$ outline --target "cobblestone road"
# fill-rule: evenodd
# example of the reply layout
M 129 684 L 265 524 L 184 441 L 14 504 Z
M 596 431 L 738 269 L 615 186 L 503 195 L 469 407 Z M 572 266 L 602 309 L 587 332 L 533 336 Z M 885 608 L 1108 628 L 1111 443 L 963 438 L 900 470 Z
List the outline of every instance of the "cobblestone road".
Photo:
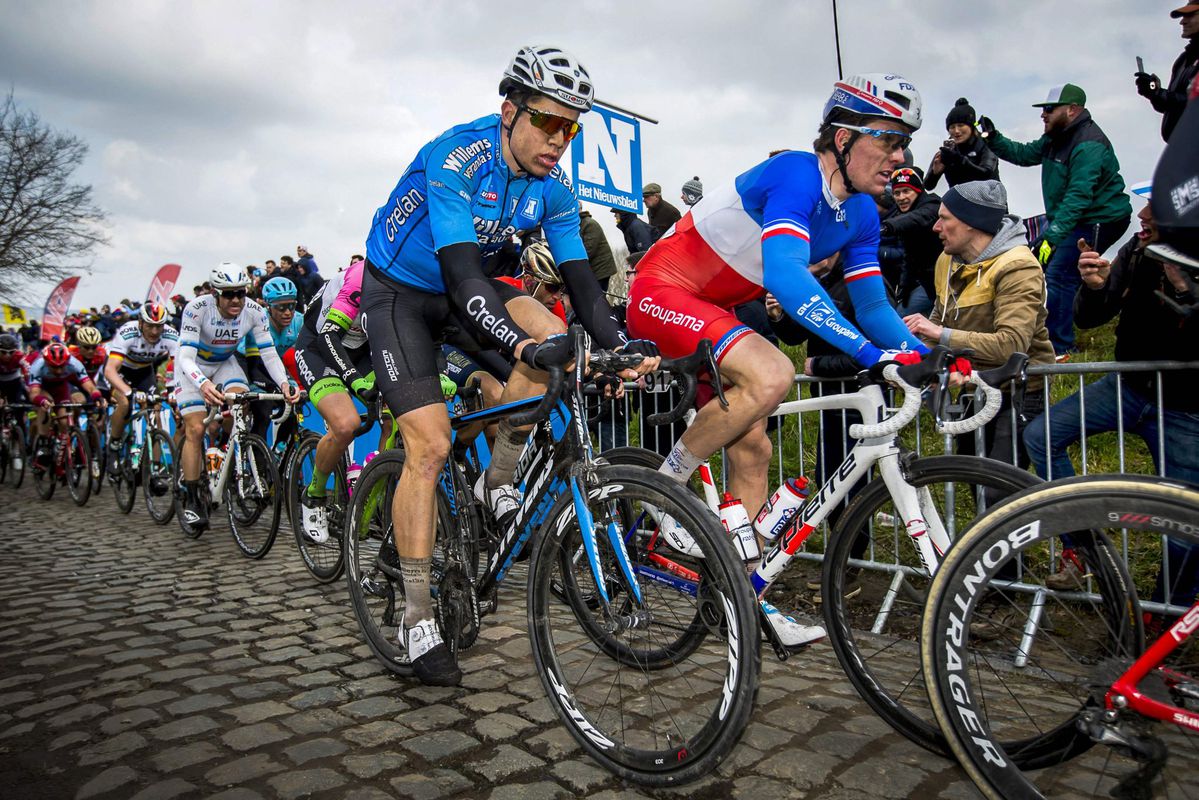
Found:
M 500 595 L 501 611 L 484 621 L 484 641 L 465 654 L 463 688 L 433 689 L 391 677 L 372 659 L 345 604 L 344 581 L 319 586 L 304 570 L 290 537 L 282 535 L 266 559 L 252 562 L 239 555 L 222 520 L 199 540 L 184 539 L 176 525 L 155 526 L 139 501 L 129 517 L 118 514 L 109 489 L 79 510 L 61 490 L 49 504 L 39 501 L 28 484 L 18 492 L 0 487 L 0 677 L 0 797 L 37 798 L 232 798 L 669 797 L 973 798 L 977 794 L 959 770 L 892 733 L 854 694 L 825 645 L 783 665 L 764 652 L 763 682 L 754 719 L 734 753 L 708 779 L 676 790 L 645 792 L 616 780 L 580 753 L 543 697 L 523 630 L 523 583 L 513 580 Z

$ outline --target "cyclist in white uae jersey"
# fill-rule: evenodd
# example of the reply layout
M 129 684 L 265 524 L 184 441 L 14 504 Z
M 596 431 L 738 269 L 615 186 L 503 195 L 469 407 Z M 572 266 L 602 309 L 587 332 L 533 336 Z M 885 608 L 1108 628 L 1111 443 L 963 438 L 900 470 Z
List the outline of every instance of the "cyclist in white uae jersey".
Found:
M 198 486 L 200 478 L 206 404 L 219 405 L 224 399 L 224 394 L 246 392 L 247 379 L 234 355 L 240 340 L 247 335 L 258 350 L 265 369 L 289 402 L 294 403 L 300 394 L 289 382 L 282 360 L 275 351 L 265 308 L 246 298 L 247 276 L 238 265 L 226 261 L 212 271 L 210 281 L 216 293 L 195 298 L 184 308 L 175 373 L 177 382 L 176 397 L 184 423 L 185 437 L 181 458 L 186 496 L 184 519 L 193 527 L 207 527 L 207 509 L 200 501 Z

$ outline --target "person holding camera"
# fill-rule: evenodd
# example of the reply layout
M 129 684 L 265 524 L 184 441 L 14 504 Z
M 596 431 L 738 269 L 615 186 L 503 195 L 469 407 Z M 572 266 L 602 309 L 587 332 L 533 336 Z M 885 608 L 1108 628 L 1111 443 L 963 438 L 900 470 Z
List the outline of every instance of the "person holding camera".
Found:
M 1140 57 L 1137 59 L 1138 69 L 1134 76 L 1138 93 L 1150 101 L 1154 109 L 1163 115 L 1161 129 L 1162 139 L 1168 142 L 1187 105 L 1187 89 L 1199 73 L 1199 3 L 1189 3 L 1170 12 L 1171 17 L 1179 20 L 1182 37 L 1189 42 L 1173 65 L 1169 81 L 1164 85 L 1157 75 L 1145 73 Z
M 975 130 L 976 112 L 966 98 L 959 98 L 946 116 L 946 127 L 949 137 L 934 156 L 924 178 L 924 188 L 931 192 L 944 174 L 950 188 L 966 181 L 999 180 L 999 159 Z

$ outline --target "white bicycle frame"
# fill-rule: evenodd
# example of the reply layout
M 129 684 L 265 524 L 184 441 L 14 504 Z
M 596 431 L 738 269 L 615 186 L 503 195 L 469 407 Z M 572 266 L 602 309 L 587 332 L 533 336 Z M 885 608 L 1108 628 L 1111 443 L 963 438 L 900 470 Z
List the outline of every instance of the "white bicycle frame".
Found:
M 204 474 L 209 483 L 211 505 L 215 508 L 220 506 L 232 467 L 233 457 L 237 455 L 240 440 L 245 434 L 248 427 L 244 418 L 249 412 L 248 406 L 250 402 L 261 401 L 282 401 L 286 398 L 281 394 L 271 394 L 248 392 L 230 396 L 239 398 L 229 404 L 233 425 L 228 442 L 222 454 L 222 461 L 215 487 L 206 468 Z M 259 474 L 256 462 L 252 458 L 249 462 L 250 473 L 255 487 L 265 496 L 268 490 L 265 486 L 263 477 Z M 222 414 L 220 406 L 212 406 L 204 421 L 206 428 Z

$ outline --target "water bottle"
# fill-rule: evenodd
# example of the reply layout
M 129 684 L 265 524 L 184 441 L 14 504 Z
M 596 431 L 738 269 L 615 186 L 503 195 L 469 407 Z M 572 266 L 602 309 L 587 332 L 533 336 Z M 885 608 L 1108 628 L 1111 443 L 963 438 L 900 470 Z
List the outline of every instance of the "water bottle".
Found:
M 215 486 L 219 478 L 223 455 L 220 449 L 216 447 L 209 447 L 206 451 L 205 456 L 208 476 L 211 486 Z
M 764 504 L 754 520 L 754 530 L 767 541 L 773 541 L 788 527 L 805 502 L 809 494 L 809 483 L 805 476 L 786 480 Z
M 747 513 L 742 502 L 726 492 L 719 507 L 719 514 L 722 524 L 729 533 L 735 547 L 744 562 L 754 561 L 760 557 L 761 553 L 755 534 Z
M 139 467 L 140 463 L 141 448 L 140 444 L 134 444 L 130 450 L 130 460 L 132 468 L 135 470 Z
M 348 491 L 348 495 L 352 497 L 353 489 L 362 470 L 363 466 L 353 461 L 346 472 L 346 479 Z

